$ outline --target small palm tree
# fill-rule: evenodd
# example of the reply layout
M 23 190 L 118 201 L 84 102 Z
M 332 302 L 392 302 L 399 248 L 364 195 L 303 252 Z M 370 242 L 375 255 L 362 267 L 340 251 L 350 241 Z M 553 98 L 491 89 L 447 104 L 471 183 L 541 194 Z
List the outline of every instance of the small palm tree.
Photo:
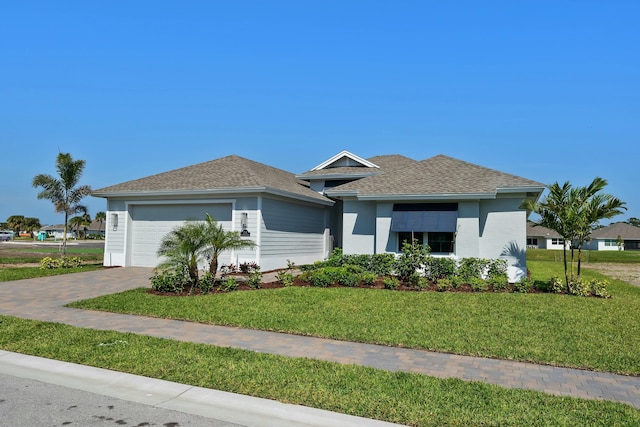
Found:
M 34 177 L 32 184 L 34 188 L 41 187 L 42 189 L 38 194 L 38 199 L 49 199 L 54 205 L 55 213 L 64 213 L 64 225 L 62 251 L 62 256 L 66 256 L 67 226 L 70 215 L 87 212 L 87 207 L 79 203 L 83 198 L 91 193 L 91 187 L 86 185 L 78 185 L 85 166 L 85 160 L 74 160 L 69 153 L 59 153 L 56 160 L 56 167 L 58 174 L 58 178 L 45 174 L 40 174 Z
M 205 255 L 209 260 L 209 272 L 214 276 L 218 269 L 218 259 L 222 252 L 229 250 L 254 247 L 255 245 L 254 241 L 242 239 L 239 233 L 234 231 L 225 231 L 220 223 L 219 225 L 207 212 L 205 220 L 205 230 L 207 246 L 205 251 Z
M 205 229 L 205 224 L 201 222 L 188 221 L 183 225 L 176 228 L 163 237 L 157 252 L 158 255 L 164 257 L 164 260 L 158 265 L 157 269 L 174 269 L 180 271 L 187 270 L 191 281 L 194 284 L 198 282 L 198 265 L 199 261 L 204 260 L 204 251 L 206 250 L 207 244 Z

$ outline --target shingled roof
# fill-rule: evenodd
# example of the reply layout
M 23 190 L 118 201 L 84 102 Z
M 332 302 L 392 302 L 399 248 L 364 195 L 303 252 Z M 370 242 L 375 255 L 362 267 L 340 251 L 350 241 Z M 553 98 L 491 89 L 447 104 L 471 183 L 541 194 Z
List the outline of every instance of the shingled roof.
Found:
M 186 194 L 193 193 L 231 194 L 243 191 L 267 192 L 291 196 L 329 204 L 334 202 L 310 189 L 308 182 L 297 179 L 292 173 L 235 155 L 226 157 L 130 181 L 96 190 L 92 194 L 98 197 L 110 197 L 122 195 Z
M 622 222 L 618 222 L 602 228 L 593 231 L 591 235 L 591 239 L 616 239 L 619 235 L 622 239 L 631 240 L 640 240 L 640 228 L 630 224 Z
M 381 167 L 378 174 L 338 186 L 325 193 L 330 196 L 336 196 L 354 194 L 361 196 L 404 196 L 437 195 L 441 196 L 480 195 L 494 195 L 499 191 L 511 190 L 541 192 L 545 184 L 473 164 L 443 155 L 438 155 L 421 161 L 417 161 L 401 156 L 380 156 L 368 159 Z

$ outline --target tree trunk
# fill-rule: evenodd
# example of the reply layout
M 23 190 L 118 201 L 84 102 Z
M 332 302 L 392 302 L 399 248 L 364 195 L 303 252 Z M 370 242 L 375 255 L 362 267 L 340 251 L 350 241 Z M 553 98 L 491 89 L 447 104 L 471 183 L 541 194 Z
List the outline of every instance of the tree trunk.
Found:
M 69 213 L 65 212 L 65 219 L 63 231 L 63 233 L 62 252 L 61 250 L 62 257 L 66 257 L 66 249 L 67 235 L 68 225 L 67 227 L 68 219 L 68 214 Z
M 564 266 L 565 280 L 566 290 L 568 294 L 570 290 L 569 283 L 569 279 L 567 263 L 566 244 L 563 248 L 563 260 Z
M 216 274 L 218 269 L 218 259 L 217 255 L 214 255 L 211 260 L 210 264 L 210 268 L 209 270 L 211 274 L 211 275 L 215 277 Z
M 581 276 L 581 250 L 582 246 L 581 243 L 578 247 L 578 255 L 577 274 L 577 281 L 579 281 Z

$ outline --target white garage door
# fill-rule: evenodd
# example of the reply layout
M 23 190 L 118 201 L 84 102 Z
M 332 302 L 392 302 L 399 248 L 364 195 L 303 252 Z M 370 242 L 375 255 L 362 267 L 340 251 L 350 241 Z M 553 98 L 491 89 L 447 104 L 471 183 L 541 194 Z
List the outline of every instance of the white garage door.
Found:
M 129 241 L 130 257 L 130 265 L 134 266 L 155 267 L 158 263 L 158 258 L 156 254 L 161 239 L 174 228 L 184 224 L 185 220 L 190 219 L 203 220 L 207 212 L 227 230 L 231 230 L 232 212 L 232 204 L 186 204 L 184 205 L 134 205 L 130 207 L 130 212 L 132 221 Z M 224 254 L 219 261 L 222 264 L 229 264 L 229 254 Z

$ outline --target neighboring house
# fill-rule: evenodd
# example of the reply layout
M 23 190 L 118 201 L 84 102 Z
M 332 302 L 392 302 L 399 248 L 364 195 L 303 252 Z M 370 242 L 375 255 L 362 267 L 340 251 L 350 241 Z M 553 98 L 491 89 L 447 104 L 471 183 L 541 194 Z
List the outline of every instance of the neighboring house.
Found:
M 542 226 L 536 226 L 531 221 L 527 221 L 526 235 L 527 239 L 527 248 L 549 249 L 562 250 L 564 246 L 564 239 L 555 231 Z
M 593 231 L 591 235 L 591 241 L 585 244 L 585 249 L 596 250 L 640 250 L 640 228 L 624 222 L 619 222 Z M 618 239 L 622 239 L 623 243 L 621 246 Z
M 59 224 L 55 225 L 47 226 L 41 228 L 40 231 L 43 231 L 47 233 L 47 235 L 51 236 L 57 239 L 62 239 L 64 232 L 64 224 Z M 104 236 L 105 232 L 106 222 L 101 223 L 94 220 L 90 225 L 86 226 L 86 230 L 87 235 L 100 235 Z M 75 227 L 67 226 L 67 238 L 76 238 L 76 232 Z M 85 232 L 85 230 L 82 226 L 80 232 Z
M 41 227 L 39 231 L 44 232 L 49 236 L 53 237 L 56 239 L 62 239 L 64 235 L 64 224 L 56 224 L 58 225 L 53 225 Z M 69 227 L 67 227 L 67 238 L 72 239 L 76 238 L 76 232 Z
M 297 175 L 237 156 L 231 156 L 100 189 L 92 195 L 107 198 L 107 220 L 104 264 L 108 266 L 155 266 L 159 262 L 156 253 L 162 236 L 187 219 L 203 219 L 208 212 L 227 229 L 239 231 L 258 245 L 254 248 L 226 253 L 220 264 L 254 261 L 265 270 L 285 267 L 288 260 L 300 264 L 326 259 L 334 247 L 341 247 L 346 254 L 398 253 L 404 240 L 415 238 L 431 247 L 433 253 L 438 256 L 496 258 L 506 259 L 511 267 L 511 278 L 526 273 L 526 212 L 519 207 L 525 198 L 537 199 L 545 188 L 544 184 L 440 155 L 421 161 L 398 155 L 379 156 L 368 159 L 343 151 L 307 172 Z

